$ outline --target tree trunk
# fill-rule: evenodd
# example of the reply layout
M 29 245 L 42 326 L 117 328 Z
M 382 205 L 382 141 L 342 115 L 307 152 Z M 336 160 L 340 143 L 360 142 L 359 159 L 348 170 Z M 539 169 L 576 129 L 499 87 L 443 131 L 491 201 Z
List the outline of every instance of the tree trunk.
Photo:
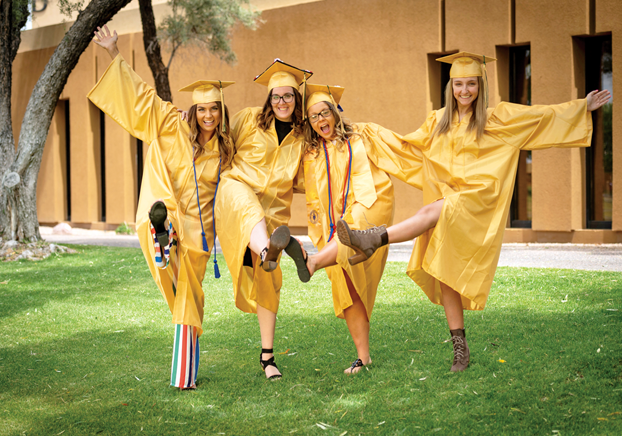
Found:
M 2 168 L 2 184 L 0 188 L 0 236 L 23 241 L 36 241 L 41 239 L 36 211 L 36 186 L 45 142 L 57 102 L 71 72 L 77 63 L 80 56 L 90 43 L 95 29 L 109 21 L 121 8 L 128 4 L 130 0 L 92 0 L 85 9 L 79 13 L 78 17 L 54 52 L 36 84 L 29 100 L 21 127 L 17 152 L 7 169 Z M 0 132 L 4 132 L 5 126 L 11 127 L 10 117 L 0 119 Z M 0 0 L 2 4 L 2 22 L 6 19 L 4 2 L 9 0 Z M 6 47 L 4 40 L 0 46 L 3 53 Z M 10 90 L 10 72 L 8 86 Z M 5 55 L 1 52 L 0 59 Z M 2 82 L 1 87 L 7 86 Z
M 166 101 L 172 102 L 172 95 L 170 89 L 169 78 L 168 74 L 169 70 L 164 64 L 162 60 L 160 44 L 157 38 L 157 32 L 154 14 L 151 2 L 151 0 L 139 0 L 139 6 L 142 24 L 143 34 L 143 41 L 148 63 L 154 78 L 156 91 L 159 97 Z

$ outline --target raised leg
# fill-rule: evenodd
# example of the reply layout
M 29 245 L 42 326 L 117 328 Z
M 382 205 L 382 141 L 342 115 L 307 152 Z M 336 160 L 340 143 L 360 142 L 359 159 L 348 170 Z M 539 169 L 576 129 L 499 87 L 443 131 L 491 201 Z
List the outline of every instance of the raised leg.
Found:
M 326 267 L 333 266 L 337 264 L 336 260 L 337 258 L 338 249 L 337 242 L 334 237 L 330 242 L 323 247 L 317 254 L 309 256 L 307 263 L 307 267 L 311 276 L 318 270 Z
M 352 230 L 344 220 L 340 220 L 337 224 L 338 237 L 343 244 L 353 249 L 357 253 L 349 259 L 350 264 L 354 265 L 366 260 L 373 255 L 377 249 L 389 243 L 402 242 L 410 240 L 420 235 L 429 229 L 435 227 L 441 214 L 444 201 L 445 200 L 441 199 L 420 209 L 415 215 L 402 222 L 385 229 L 382 227 L 375 227 L 365 230 Z

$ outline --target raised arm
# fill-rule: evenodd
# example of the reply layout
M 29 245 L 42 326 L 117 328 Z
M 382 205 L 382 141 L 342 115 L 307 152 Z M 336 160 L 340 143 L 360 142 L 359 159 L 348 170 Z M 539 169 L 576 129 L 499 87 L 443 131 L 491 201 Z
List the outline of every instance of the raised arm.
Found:
M 421 150 L 416 144 L 422 144 L 426 141 L 420 141 L 421 136 L 428 136 L 420 131 L 426 127 L 426 125 L 413 134 L 403 137 L 386 128 L 372 123 L 363 124 L 361 132 L 363 137 L 369 160 L 381 170 L 418 189 L 422 189 L 423 179 L 423 155 Z
M 486 133 L 496 137 L 510 145 L 527 150 L 543 149 L 553 147 L 585 147 L 590 146 L 592 133 L 592 122 L 591 111 L 599 108 L 609 100 L 610 94 L 606 91 L 591 91 L 585 99 L 577 100 L 555 105 L 542 105 L 526 106 L 503 102 L 496 107 L 490 116 L 486 128 Z
M 105 25 L 103 30 L 98 28 L 94 42 L 105 49 L 113 59 L 110 64 L 97 83 L 87 96 L 93 103 L 114 120 L 133 136 L 146 142 L 150 143 L 164 132 L 170 132 L 180 128 L 181 115 L 177 113 L 177 108 L 170 103 L 162 100 L 151 86 L 147 85 L 132 69 L 121 56 L 117 47 L 118 36 L 115 30 L 112 34 Z
M 99 26 L 95 32 L 97 39 L 93 41 L 98 45 L 104 48 L 108 52 L 112 60 L 120 53 L 117 46 L 118 36 L 116 30 L 111 34 L 106 24 L 102 30 Z
M 595 90 L 591 92 L 586 96 L 587 104 L 587 110 L 591 112 L 600 108 L 610 100 L 611 95 L 608 90 L 603 90 L 601 91 Z

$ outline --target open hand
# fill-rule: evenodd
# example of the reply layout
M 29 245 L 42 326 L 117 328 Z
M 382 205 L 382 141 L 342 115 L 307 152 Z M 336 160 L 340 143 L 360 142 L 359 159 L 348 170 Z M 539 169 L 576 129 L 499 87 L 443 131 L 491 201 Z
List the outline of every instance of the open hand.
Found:
M 610 92 L 607 90 L 603 90 L 599 92 L 598 90 L 595 90 L 589 93 L 588 93 L 586 98 L 587 102 L 587 111 L 593 111 L 598 109 L 609 101 L 611 96 Z
M 120 53 L 117 46 L 118 36 L 116 30 L 111 34 L 106 24 L 103 29 L 99 27 L 97 29 L 94 33 L 97 39 L 94 40 L 95 43 L 100 46 L 107 50 L 110 55 L 113 59 Z

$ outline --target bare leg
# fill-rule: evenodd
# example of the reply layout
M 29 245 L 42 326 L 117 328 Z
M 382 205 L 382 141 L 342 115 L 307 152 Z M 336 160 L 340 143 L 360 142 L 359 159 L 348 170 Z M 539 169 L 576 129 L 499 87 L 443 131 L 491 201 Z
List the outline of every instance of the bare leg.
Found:
M 441 283 L 441 287 L 443 299 L 443 305 L 450 330 L 460 329 L 464 329 L 464 318 L 461 297 L 459 293 L 443 283 Z
M 328 244 L 323 247 L 321 251 L 314 255 L 309 256 L 307 262 L 307 268 L 311 276 L 318 270 L 324 268 L 338 264 L 336 263 L 338 248 L 336 238 L 333 238 Z
M 444 198 L 421 208 L 414 216 L 392 226 L 387 229 L 389 243 L 405 242 L 413 239 L 419 236 L 429 229 L 434 227 L 437 223 L 441 213 L 444 202 Z
M 257 316 L 259 322 L 262 346 L 263 349 L 272 349 L 274 340 L 276 319 L 276 314 L 265 308 L 257 304 Z M 281 374 L 279 370 L 273 366 L 267 366 L 265 370 L 266 377 L 269 378 L 275 375 L 279 375 Z M 273 353 L 262 353 L 261 360 L 267 360 L 271 357 L 273 357 Z
M 358 295 L 348 275 L 344 272 L 351 299 L 353 300 L 353 305 L 344 310 L 344 314 L 346 322 L 354 343 L 357 350 L 358 358 L 362 360 L 363 364 L 367 365 L 371 363 L 369 348 L 369 340 L 370 324 L 367 315 L 366 308 Z M 349 374 L 359 372 L 362 367 L 348 368 L 343 372 Z
M 269 245 L 269 241 L 267 227 L 266 222 L 264 218 L 256 224 L 252 231 L 249 244 L 249 249 L 259 256 L 262 250 Z
M 442 207 L 445 199 L 441 199 L 420 209 L 415 215 L 400 223 L 392 226 L 386 229 L 383 227 L 373 227 L 366 230 L 352 230 L 344 220 L 339 220 L 337 224 L 337 233 L 340 240 L 343 244 L 353 249 L 356 254 L 347 259 L 351 265 L 355 265 L 369 258 L 381 247 L 389 243 L 401 242 L 411 240 L 420 235 L 429 229 L 435 227 L 442 211 Z

